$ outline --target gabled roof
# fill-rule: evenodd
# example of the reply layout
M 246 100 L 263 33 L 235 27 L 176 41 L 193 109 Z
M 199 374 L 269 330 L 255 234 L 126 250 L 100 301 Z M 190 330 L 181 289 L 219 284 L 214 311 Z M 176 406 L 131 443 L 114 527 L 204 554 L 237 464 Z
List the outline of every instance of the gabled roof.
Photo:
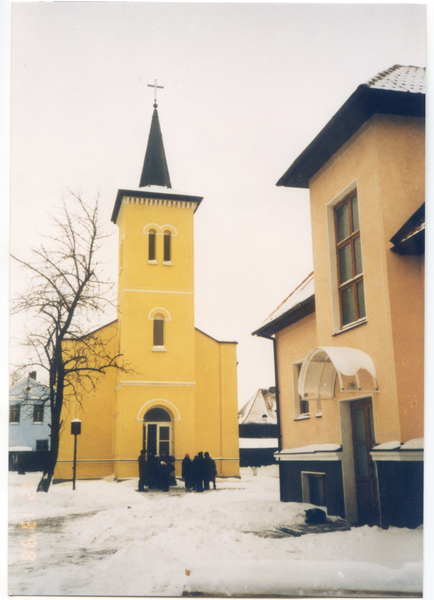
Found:
M 49 389 L 46 385 L 41 383 L 30 377 L 28 377 L 21 380 L 9 388 L 9 401 L 46 401 L 49 397 Z
M 360 85 L 321 131 L 292 164 L 278 181 L 277 186 L 308 188 L 310 179 L 342 146 L 367 120 L 377 113 L 421 117 L 425 117 L 425 68 L 420 67 L 396 65 L 379 74 L 366 83 Z
M 286 327 L 311 313 L 315 311 L 315 299 L 314 276 L 312 271 L 289 295 L 269 316 L 263 323 L 260 328 L 253 332 L 252 335 L 264 336 L 267 337 Z
M 152 118 L 150 131 L 139 187 L 154 185 L 171 188 L 171 184 L 164 148 L 158 113 L 156 104 L 154 104 L 154 109 Z
M 272 388 L 268 390 L 264 389 L 259 389 L 245 405 L 238 411 L 238 420 L 239 424 L 259 423 L 275 424 L 277 423 L 276 404 L 276 396 Z

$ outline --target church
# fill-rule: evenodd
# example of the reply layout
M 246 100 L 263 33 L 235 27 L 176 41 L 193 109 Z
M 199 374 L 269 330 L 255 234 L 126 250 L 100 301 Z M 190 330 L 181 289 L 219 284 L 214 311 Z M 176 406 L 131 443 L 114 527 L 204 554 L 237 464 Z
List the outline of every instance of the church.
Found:
M 82 422 L 77 448 L 77 478 L 99 478 L 112 476 L 116 479 L 138 477 L 137 459 L 141 450 L 158 455 L 164 452 L 175 457 L 176 476 L 181 474 L 181 462 L 187 452 L 192 458 L 200 451 L 207 451 L 215 460 L 219 476 L 239 476 L 237 377 L 236 342 L 219 342 L 194 326 L 194 215 L 203 198 L 173 191 L 164 149 L 157 104 L 155 100 L 150 131 L 139 187 L 135 189 L 119 189 L 111 218 L 119 233 L 118 319 L 93 333 L 103 338 L 114 355 L 119 350 L 130 370 L 126 373 L 112 369 L 99 381 L 95 390 L 86 394 L 80 402 L 74 401 L 63 408 L 62 419 L 64 424 L 54 479 L 72 479 L 74 436 L 70 434 L 70 421 L 79 418 Z

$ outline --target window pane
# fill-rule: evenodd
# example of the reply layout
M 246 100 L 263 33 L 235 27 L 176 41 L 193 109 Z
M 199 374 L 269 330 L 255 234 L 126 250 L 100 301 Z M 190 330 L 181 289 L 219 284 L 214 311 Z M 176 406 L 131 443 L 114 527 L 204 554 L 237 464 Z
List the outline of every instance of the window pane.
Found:
M 153 345 L 156 346 L 164 346 L 164 322 L 165 321 L 161 320 L 154 319 L 154 328 Z
M 165 410 L 161 408 L 152 408 L 145 414 L 144 419 L 145 422 L 160 422 L 171 421 L 169 413 Z
M 309 475 L 309 500 L 311 504 L 318 506 L 324 506 L 323 481 L 323 477 L 321 476 Z
M 360 228 L 359 222 L 358 207 L 358 202 L 357 195 L 355 195 L 352 199 L 352 226 L 353 232 L 358 231 Z
M 349 236 L 350 232 L 349 223 L 349 214 L 348 203 L 347 202 L 337 210 L 337 230 L 338 242 L 344 239 Z
M 364 409 L 358 409 L 354 410 L 355 430 L 355 435 L 356 441 L 365 441 L 366 439 L 365 421 L 364 416 Z
M 351 287 L 347 288 L 341 292 L 342 319 L 342 324 L 343 326 L 350 323 L 355 321 L 354 293 L 354 289 L 352 285 Z
M 302 401 L 304 400 L 300 401 L 300 414 L 309 414 L 309 402 L 307 401 Z
M 160 432 L 160 441 L 169 441 L 170 437 L 169 438 L 170 432 L 170 428 L 167 426 L 160 426 L 159 430 Z
M 352 278 L 351 249 L 351 243 L 349 243 L 344 246 L 338 251 L 339 261 L 340 284 L 347 281 Z
M 357 290 L 358 312 L 358 318 L 362 318 L 366 317 L 365 301 L 364 296 L 364 286 L 363 279 L 356 284 L 357 286 Z
M 148 260 L 155 260 L 156 258 L 155 247 L 156 249 L 156 236 L 154 232 L 150 232 L 152 233 L 149 233 L 149 253 Z
M 169 442 L 167 441 L 160 441 L 159 446 L 159 455 L 161 456 L 164 451 L 168 457 L 169 453 Z
M 171 238 L 170 233 L 165 233 L 164 236 L 164 261 L 166 262 L 170 262 L 171 260 Z
M 362 259 L 361 246 L 361 241 L 360 236 L 354 239 L 354 244 L 355 266 L 355 274 L 357 275 L 362 273 L 363 271 Z
M 363 477 L 368 477 L 368 457 L 367 448 L 365 444 L 360 444 L 356 446 L 357 468 L 357 472 L 358 476 Z
M 368 409 L 370 428 L 370 434 L 371 442 L 375 443 L 374 423 L 373 414 L 373 409 L 374 408 L 370 407 Z

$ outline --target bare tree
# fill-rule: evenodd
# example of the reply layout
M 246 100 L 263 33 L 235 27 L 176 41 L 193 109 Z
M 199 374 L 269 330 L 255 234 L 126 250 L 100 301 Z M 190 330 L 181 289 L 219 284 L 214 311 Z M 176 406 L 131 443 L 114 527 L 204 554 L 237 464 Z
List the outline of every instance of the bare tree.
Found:
M 81 401 L 81 396 L 97 385 L 98 378 L 112 368 L 128 372 L 116 345 L 101 335 L 101 329 L 95 330 L 95 319 L 112 301 L 108 298 L 114 284 L 101 279 L 102 264 L 99 260 L 100 249 L 107 235 L 102 232 L 98 211 L 98 196 L 92 206 L 86 204 L 79 194 L 71 193 L 72 209 L 63 201 L 60 217 L 54 218 L 55 235 L 44 236 L 45 242 L 40 248 L 32 250 L 34 261 L 25 261 L 13 256 L 31 275 L 29 289 L 15 299 L 11 313 L 26 312 L 26 331 L 24 344 L 29 352 L 29 359 L 25 368 L 42 368 L 47 374 L 48 393 L 44 401 L 49 407 L 51 432 L 50 455 L 48 465 L 38 486 L 38 491 L 48 492 L 58 457 L 60 436 L 62 431 L 62 408 L 72 400 Z

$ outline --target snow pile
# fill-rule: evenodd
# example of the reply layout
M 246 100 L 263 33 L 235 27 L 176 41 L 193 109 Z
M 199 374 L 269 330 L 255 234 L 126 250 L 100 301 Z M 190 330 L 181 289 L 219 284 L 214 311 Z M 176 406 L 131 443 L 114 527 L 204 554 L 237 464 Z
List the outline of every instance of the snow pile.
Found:
M 69 482 L 53 486 L 48 494 L 34 494 L 38 474 L 10 474 L 9 592 L 16 595 L 139 596 L 180 596 L 184 592 L 201 592 L 205 594 L 338 595 L 356 590 L 414 593 L 422 590 L 422 531 L 392 528 L 386 531 L 366 526 L 345 531 L 280 538 L 257 536 L 255 532 L 265 532 L 278 526 L 303 523 L 306 504 L 279 502 L 278 468 L 273 466 L 258 468 L 256 477 L 250 468 L 242 469 L 242 479 L 217 479 L 217 489 L 199 494 L 185 491 L 181 482 L 168 493 L 156 492 L 136 493 L 137 479 L 119 483 L 106 481 L 78 481 L 76 491 Z

